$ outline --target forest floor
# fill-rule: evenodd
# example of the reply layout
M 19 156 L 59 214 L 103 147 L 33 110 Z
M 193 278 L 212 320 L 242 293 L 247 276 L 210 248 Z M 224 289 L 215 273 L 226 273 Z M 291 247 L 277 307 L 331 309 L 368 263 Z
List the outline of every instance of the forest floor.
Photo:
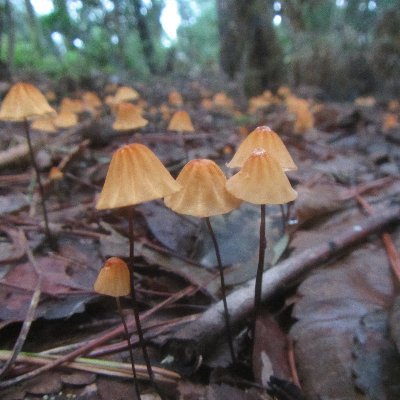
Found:
M 231 85 L 223 91 L 228 97 L 214 95 L 224 89 L 205 81 L 164 81 L 135 85 L 148 125 L 135 131 L 117 132 L 112 129 L 114 115 L 104 103 L 96 113 L 81 112 L 78 125 L 52 133 L 31 132 L 44 184 L 51 230 L 57 238 L 58 248 L 52 251 L 46 243 L 34 171 L 30 164 L 22 124 L 0 122 L 0 368 L 14 352 L 18 357 L 0 379 L 0 399 L 135 399 L 127 350 L 114 300 L 94 293 L 93 284 L 106 258 L 113 256 L 128 259 L 128 222 L 124 211 L 97 211 L 95 207 L 113 152 L 124 144 L 138 142 L 150 147 L 175 178 L 187 160 L 181 135 L 165 129 L 174 110 L 182 107 L 190 115 L 196 131 L 184 135 L 188 159 L 203 158 L 213 159 L 229 177 L 234 173 L 225 166 L 243 139 L 257 126 L 268 125 L 282 137 L 299 169 L 287 174 L 298 195 L 286 226 L 282 223 L 280 206 L 267 207 L 267 268 L 264 274 L 263 308 L 257 320 L 253 355 L 249 329 L 252 314 L 251 297 L 258 256 L 259 207 L 245 203 L 228 215 L 211 218 L 219 242 L 229 290 L 237 363 L 232 366 L 222 324 L 210 319 L 220 306 L 219 278 L 207 228 L 202 220 L 175 214 L 159 200 L 140 204 L 134 208 L 136 291 L 152 363 L 160 368 L 156 379 L 167 396 L 174 399 L 400 399 L 400 302 L 399 293 L 400 261 L 398 250 L 400 243 L 399 215 L 400 205 L 400 104 L 396 101 L 379 103 L 370 97 L 347 103 L 330 102 L 309 96 L 306 101 L 282 88 L 275 97 L 268 93 L 248 104 Z M 141 376 L 142 400 L 159 398 L 147 381 L 129 301 L 121 301 L 135 345 L 134 354 Z M 61 96 L 80 98 L 82 91 L 67 92 L 55 82 L 41 82 L 41 90 L 56 90 L 55 108 L 60 104 Z M 167 103 L 170 91 L 179 90 L 184 105 Z M 102 100 L 116 88 L 111 85 L 93 88 Z M 59 167 L 64 175 L 60 180 L 48 179 L 50 167 Z M 4 94 L 8 85 L 1 84 Z

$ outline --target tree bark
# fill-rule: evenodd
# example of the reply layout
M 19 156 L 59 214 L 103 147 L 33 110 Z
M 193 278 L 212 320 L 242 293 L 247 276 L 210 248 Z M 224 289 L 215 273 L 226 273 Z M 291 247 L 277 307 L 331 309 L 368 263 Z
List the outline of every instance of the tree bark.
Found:
M 35 48 L 39 56 L 43 56 L 44 52 L 43 40 L 39 25 L 35 13 L 34 9 L 30 0 L 25 0 L 25 7 L 28 15 L 30 30 Z
M 283 58 L 281 49 L 272 24 L 272 4 L 266 0 L 218 0 L 218 8 L 220 43 L 220 63 L 223 70 L 232 80 L 239 72 L 243 72 L 243 87 L 246 95 L 251 96 L 259 94 L 267 88 L 277 86 L 282 76 L 283 66 Z
M 157 72 L 157 70 L 154 59 L 155 52 L 153 43 L 151 38 L 150 31 L 147 21 L 146 17 L 141 13 L 141 9 L 143 5 L 141 0 L 131 0 L 134 8 L 134 10 L 138 32 L 142 43 L 143 52 L 149 71 L 153 74 Z

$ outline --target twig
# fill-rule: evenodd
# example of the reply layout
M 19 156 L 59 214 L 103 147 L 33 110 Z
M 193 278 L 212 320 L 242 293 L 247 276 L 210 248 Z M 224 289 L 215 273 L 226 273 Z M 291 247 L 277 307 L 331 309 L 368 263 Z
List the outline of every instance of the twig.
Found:
M 0 377 L 4 376 L 11 367 L 17 358 L 25 342 L 30 329 L 32 323 L 34 319 L 37 307 L 38 306 L 41 293 L 42 280 L 43 280 L 42 272 L 39 265 L 37 264 L 31 251 L 28 245 L 25 235 L 22 232 L 24 243 L 24 248 L 29 260 L 35 271 L 37 275 L 37 282 L 32 296 L 31 301 L 20 332 L 17 339 L 9 359 L 5 363 L 0 370 Z

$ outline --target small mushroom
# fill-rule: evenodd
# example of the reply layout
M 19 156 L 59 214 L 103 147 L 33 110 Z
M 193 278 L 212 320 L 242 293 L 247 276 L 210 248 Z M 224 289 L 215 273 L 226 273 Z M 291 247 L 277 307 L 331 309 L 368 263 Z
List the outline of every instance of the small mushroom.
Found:
M 267 126 L 259 126 L 249 134 L 246 138 L 240 145 L 231 161 L 226 165 L 230 168 L 241 167 L 251 154 L 255 148 L 262 148 L 264 149 L 279 162 L 283 170 L 287 171 L 290 170 L 297 170 L 297 167 L 284 144 L 277 133 L 272 130 Z
M 117 115 L 115 120 L 112 126 L 114 130 L 121 131 L 128 131 L 146 126 L 149 121 L 142 117 L 142 110 L 137 106 L 133 104 L 129 103 L 119 103 L 117 107 Z
M 257 317 L 261 299 L 262 280 L 264 267 L 264 262 L 266 246 L 265 223 L 265 204 L 283 204 L 292 201 L 297 197 L 297 193 L 292 187 L 281 166 L 277 160 L 261 148 L 256 148 L 245 162 L 241 170 L 227 181 L 226 188 L 231 194 L 240 199 L 247 202 L 260 205 L 261 209 L 260 236 L 259 259 L 256 276 L 254 308 L 254 326 Z
M 117 308 L 124 328 L 126 340 L 128 345 L 136 394 L 138 399 L 141 399 L 132 348 L 132 346 L 129 333 L 125 319 L 123 315 L 120 301 L 120 297 L 129 295 L 131 291 L 130 282 L 130 275 L 128 265 L 121 259 L 116 257 L 112 257 L 105 261 L 104 265 L 100 270 L 97 278 L 94 284 L 94 289 L 97 293 L 113 297 L 116 299 Z
M 29 119 L 47 116 L 55 114 L 55 110 L 49 105 L 44 95 L 34 86 L 29 83 L 19 82 L 12 86 L 2 102 L 0 110 L 0 120 L 19 122 L 23 122 L 27 139 L 31 163 L 34 168 L 37 180 L 40 195 L 47 241 L 51 248 L 55 250 L 57 246 L 55 241 L 50 231 L 43 185 L 41 179 L 40 172 L 36 161 L 31 139 L 30 132 Z

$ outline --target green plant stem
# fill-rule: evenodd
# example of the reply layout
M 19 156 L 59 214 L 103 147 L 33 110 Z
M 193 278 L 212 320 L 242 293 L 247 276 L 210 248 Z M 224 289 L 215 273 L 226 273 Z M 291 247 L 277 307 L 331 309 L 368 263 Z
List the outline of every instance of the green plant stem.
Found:
M 143 331 L 141 325 L 138 307 L 135 290 L 134 265 L 134 241 L 133 218 L 133 206 L 129 206 L 127 209 L 128 213 L 128 222 L 129 244 L 129 262 L 128 264 L 130 273 L 131 285 L 131 298 L 133 311 L 138 335 L 140 345 L 142 349 L 143 356 L 147 369 L 150 381 L 152 385 L 156 390 L 160 396 L 162 400 L 165 400 L 159 388 L 154 379 L 154 375 L 144 339 Z
M 37 182 L 38 184 L 40 197 L 44 220 L 46 238 L 51 249 L 55 251 L 57 250 L 57 245 L 51 233 L 49 226 L 47 210 L 46 206 L 44 190 L 43 185 L 41 179 L 40 172 L 36 162 L 33 148 L 30 135 L 30 127 L 27 119 L 24 119 L 24 126 L 27 139 L 30 157 L 32 165 L 35 171 Z
M 236 360 L 233 343 L 232 332 L 231 327 L 228 307 L 226 297 L 226 289 L 224 277 L 224 273 L 222 263 L 220 252 L 217 240 L 212 227 L 209 217 L 205 217 L 206 224 L 208 228 L 214 247 L 217 260 L 220 278 L 222 297 L 224 307 L 224 311 L 225 325 L 230 353 L 231 353 L 232 363 L 236 363 Z
M 266 226 L 265 222 L 266 212 L 266 208 L 265 204 L 261 204 L 261 211 L 260 230 L 259 253 L 259 258 L 257 270 L 256 275 L 255 287 L 254 308 L 253 334 L 255 334 L 255 329 L 256 321 L 259 311 L 261 300 L 262 282 L 264 267 L 265 251 L 267 246 L 266 235 Z
M 136 371 L 133 354 L 132 346 L 130 338 L 129 333 L 125 319 L 123 315 L 121 306 L 120 299 L 119 297 L 116 297 L 117 308 L 123 325 L 126 337 L 130 357 L 133 376 L 134 383 L 136 394 L 138 399 L 141 400 L 141 397 L 138 382 Z

